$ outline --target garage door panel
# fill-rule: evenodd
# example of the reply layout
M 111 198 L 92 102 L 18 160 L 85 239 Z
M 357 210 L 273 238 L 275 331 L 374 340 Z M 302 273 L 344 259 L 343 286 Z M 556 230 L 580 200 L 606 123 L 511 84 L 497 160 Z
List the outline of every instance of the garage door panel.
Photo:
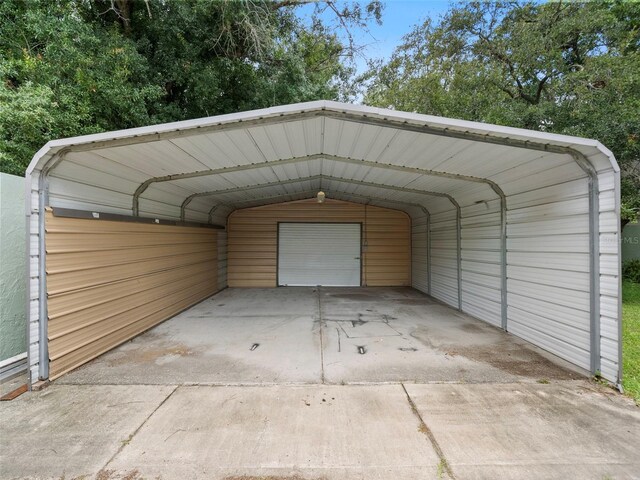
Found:
M 278 261 L 278 285 L 307 286 L 319 285 L 336 286 L 360 286 L 361 254 L 360 248 L 361 225 L 344 223 L 279 223 Z

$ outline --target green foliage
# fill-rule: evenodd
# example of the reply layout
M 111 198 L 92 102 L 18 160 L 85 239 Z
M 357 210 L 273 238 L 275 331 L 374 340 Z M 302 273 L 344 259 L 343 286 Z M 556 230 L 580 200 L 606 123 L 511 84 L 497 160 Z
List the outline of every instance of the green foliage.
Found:
M 387 63 L 374 62 L 365 78 L 368 82 L 365 103 L 404 110 L 592 138 L 599 140 L 614 152 L 623 173 L 622 190 L 625 218 L 634 216 L 640 207 L 640 3 L 616 1 L 534 3 L 502 2 L 471 2 L 452 7 L 437 25 L 428 20 L 408 34 Z
M 640 284 L 640 259 L 633 259 L 627 261 L 623 263 L 622 268 L 622 273 L 623 279 L 636 283 Z
M 623 387 L 626 393 L 633 397 L 638 405 L 640 405 L 640 283 L 623 282 Z
M 20 175 L 35 152 L 49 139 L 98 132 L 117 125 L 122 128 L 153 121 L 145 106 L 161 97 L 160 88 L 144 83 L 148 72 L 144 60 L 136 51 L 131 42 L 81 21 L 77 14 L 74 2 L 50 2 L 46 0 L 26 2 L 8 0 L 0 3 L 1 42 L 2 52 L 0 63 L 0 170 Z
M 351 70 L 350 62 L 344 60 L 349 48 L 341 43 L 331 25 L 322 22 L 318 13 L 308 25 L 295 15 L 295 9 L 303 0 L 274 2 L 265 0 L 182 0 L 178 1 L 92 0 L 3 0 L 0 4 L 0 170 L 21 175 L 35 152 L 51 139 L 226 113 L 310 100 L 339 98 Z M 332 1 L 323 2 L 324 8 L 335 8 L 337 21 L 348 27 L 360 28 L 380 16 L 381 3 L 373 0 L 363 8 L 355 4 L 338 11 Z

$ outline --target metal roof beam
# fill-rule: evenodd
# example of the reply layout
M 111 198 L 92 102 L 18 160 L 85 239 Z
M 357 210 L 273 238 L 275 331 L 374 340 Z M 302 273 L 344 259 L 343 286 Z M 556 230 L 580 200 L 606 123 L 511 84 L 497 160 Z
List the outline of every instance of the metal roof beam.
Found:
M 184 220 L 186 208 L 194 198 L 205 196 L 210 196 L 214 197 L 227 194 L 277 186 L 284 184 L 292 184 L 324 179 L 337 182 L 353 184 L 363 186 L 392 190 L 401 192 L 421 195 L 442 197 L 448 199 L 457 210 L 461 209 L 458 203 L 451 195 L 438 192 L 434 192 L 409 188 L 405 187 L 393 186 L 345 178 L 322 175 L 313 175 L 315 176 L 303 177 L 280 182 L 272 182 L 244 187 L 236 187 L 229 189 L 196 193 L 191 195 L 184 200 L 181 206 L 181 220 Z M 291 194 L 278 195 L 282 197 Z
M 482 178 L 413 167 L 409 167 L 338 156 L 322 154 L 303 156 L 266 162 L 194 172 L 182 173 L 151 178 L 144 182 L 136 189 L 133 199 L 133 211 L 135 216 L 138 212 L 139 198 L 151 184 L 221 174 L 260 168 L 269 168 L 278 165 L 305 162 L 324 159 L 338 162 L 404 172 L 470 182 L 489 185 L 499 197 L 503 198 L 504 194 L 498 185 L 491 181 Z
M 373 202 L 383 202 L 391 204 L 395 204 L 401 207 L 411 207 L 420 209 L 428 219 L 430 217 L 430 213 L 427 208 L 420 204 L 405 202 L 378 197 L 375 198 L 353 193 L 335 192 L 327 189 L 328 197 L 338 199 L 336 195 L 340 195 L 347 198 L 355 198 L 360 199 L 355 203 L 361 203 L 365 201 L 371 204 L 376 204 Z M 212 223 L 213 213 L 221 206 L 226 206 L 234 210 L 236 209 L 228 204 L 220 202 L 213 206 L 209 212 L 209 223 Z M 315 191 L 315 190 L 307 191 L 312 199 Z M 275 197 L 268 197 L 271 198 L 283 198 L 280 196 Z

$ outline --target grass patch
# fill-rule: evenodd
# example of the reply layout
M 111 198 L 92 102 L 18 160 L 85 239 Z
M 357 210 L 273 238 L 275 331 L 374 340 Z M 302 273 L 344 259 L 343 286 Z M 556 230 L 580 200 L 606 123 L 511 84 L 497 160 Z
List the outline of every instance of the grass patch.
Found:
M 640 404 L 640 284 L 626 281 L 623 284 L 623 387 L 626 393 L 634 398 L 636 403 Z

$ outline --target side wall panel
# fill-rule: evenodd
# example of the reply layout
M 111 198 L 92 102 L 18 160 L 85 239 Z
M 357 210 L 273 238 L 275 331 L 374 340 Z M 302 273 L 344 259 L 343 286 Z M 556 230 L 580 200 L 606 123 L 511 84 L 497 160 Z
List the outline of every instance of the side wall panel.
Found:
M 427 294 L 429 289 L 428 280 L 428 219 L 426 215 L 421 217 L 414 218 L 412 224 L 412 260 L 411 273 L 412 277 L 411 282 L 412 287 Z
M 219 290 L 223 289 L 227 287 L 227 235 L 226 231 L 219 231 L 217 240 L 218 244 L 218 288 Z
M 238 210 L 231 214 L 228 221 L 228 286 L 233 287 L 276 287 L 277 253 L 277 222 L 363 222 L 363 284 L 369 286 L 407 286 L 411 284 L 411 221 L 405 213 L 390 209 L 334 200 L 328 200 L 321 204 L 313 199 Z
M 218 230 L 201 228 L 55 217 L 51 211 L 46 211 L 46 263 L 49 323 L 48 332 L 50 367 L 50 379 L 56 378 L 213 294 L 218 290 Z
M 27 242 L 29 269 L 27 290 L 28 314 L 28 343 L 27 347 L 29 375 L 31 384 L 37 382 L 40 376 L 39 348 L 40 350 L 39 333 L 40 299 L 39 291 L 40 287 L 39 268 L 39 209 L 37 172 L 32 176 L 26 177 L 26 210 L 28 223 L 27 227 L 28 231 Z
M 453 307 L 458 309 L 458 299 L 457 236 L 456 213 L 454 210 L 431 215 L 431 296 Z
M 582 178 L 574 181 L 509 195 L 507 199 L 508 210 L 507 215 L 508 331 L 541 347 L 585 369 L 590 369 L 590 325 L 589 218 L 588 179 Z
M 600 234 L 599 238 L 600 248 L 600 350 L 601 372 L 604 377 L 612 381 L 618 381 L 619 367 L 620 332 L 621 312 L 619 306 L 619 293 L 621 250 L 621 242 L 618 199 L 619 195 L 619 177 L 612 171 L 598 173 L 600 190 L 599 194 Z
M 475 317 L 501 328 L 501 231 L 500 200 L 493 200 L 462 208 L 461 229 L 462 289 L 462 310 Z

